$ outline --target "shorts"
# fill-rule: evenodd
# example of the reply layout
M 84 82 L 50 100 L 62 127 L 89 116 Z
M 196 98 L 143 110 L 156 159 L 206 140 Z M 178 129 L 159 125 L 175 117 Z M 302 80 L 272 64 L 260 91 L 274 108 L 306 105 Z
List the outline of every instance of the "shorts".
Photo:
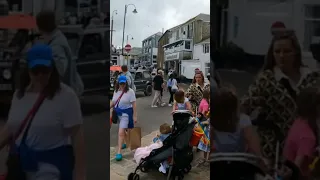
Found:
M 125 113 L 123 113 L 122 116 L 118 116 L 119 120 L 119 128 L 127 129 L 129 124 L 129 115 Z

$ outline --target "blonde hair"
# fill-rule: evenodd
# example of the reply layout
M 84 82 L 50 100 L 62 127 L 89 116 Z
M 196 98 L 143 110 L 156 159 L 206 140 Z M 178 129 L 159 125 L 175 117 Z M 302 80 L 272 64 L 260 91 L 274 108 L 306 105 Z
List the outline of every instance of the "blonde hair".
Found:
M 165 123 L 161 125 L 160 128 L 160 133 L 163 134 L 167 134 L 171 133 L 172 130 L 170 125 L 166 123 Z

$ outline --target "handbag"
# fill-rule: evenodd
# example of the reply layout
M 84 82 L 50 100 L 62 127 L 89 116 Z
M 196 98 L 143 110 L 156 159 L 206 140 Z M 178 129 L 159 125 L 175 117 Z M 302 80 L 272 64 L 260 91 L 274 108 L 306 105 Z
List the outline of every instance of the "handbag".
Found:
M 172 81 L 173 83 L 171 87 L 171 91 L 174 92 L 176 92 L 178 89 L 177 82 L 174 78 Z
M 26 176 L 25 173 L 22 168 L 20 156 L 18 152 L 12 153 L 14 152 L 10 152 L 8 156 L 6 164 L 7 168 L 7 172 L 6 175 L 5 180 L 26 180 Z M 29 130 L 31 126 L 32 121 L 35 115 L 46 97 L 42 94 L 40 94 L 40 95 L 30 111 L 28 113 L 24 120 L 22 122 L 17 132 L 13 137 L 11 143 L 11 147 L 9 148 L 13 148 L 14 145 L 17 138 L 20 136 L 24 129 L 26 129 L 25 130 L 22 137 L 21 143 L 24 143 L 26 139 Z
M 124 93 L 124 90 L 121 95 L 119 97 L 115 103 L 115 105 L 112 111 L 112 115 L 111 120 L 112 118 L 112 123 L 117 124 L 119 119 L 116 111 L 115 110 L 115 109 L 118 105 L 120 100 Z

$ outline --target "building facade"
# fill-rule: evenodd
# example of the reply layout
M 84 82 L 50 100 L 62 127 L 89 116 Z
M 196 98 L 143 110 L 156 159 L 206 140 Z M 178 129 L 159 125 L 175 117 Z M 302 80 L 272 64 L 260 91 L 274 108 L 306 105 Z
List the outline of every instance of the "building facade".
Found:
M 168 30 L 167 29 L 166 35 L 161 38 L 161 46 L 159 42 L 158 51 L 163 51 L 163 56 L 159 56 L 157 60 L 159 62 L 158 66 L 167 69 L 175 69 L 178 73 L 180 66 L 179 64 L 181 60 L 189 60 L 193 59 L 193 48 L 194 44 L 198 44 L 204 40 L 210 38 L 210 15 L 206 14 L 200 14 L 195 17 L 191 19 L 186 22 L 179 25 Z M 167 43 L 163 45 L 163 42 Z
M 163 33 L 159 32 L 150 36 L 142 41 L 142 58 L 143 64 L 148 64 L 157 63 L 158 49 L 158 42 Z
M 201 42 L 194 45 L 193 55 L 193 59 L 198 60 L 201 64 L 201 71 L 203 71 L 206 76 L 209 72 L 210 74 L 210 38 L 207 38 Z

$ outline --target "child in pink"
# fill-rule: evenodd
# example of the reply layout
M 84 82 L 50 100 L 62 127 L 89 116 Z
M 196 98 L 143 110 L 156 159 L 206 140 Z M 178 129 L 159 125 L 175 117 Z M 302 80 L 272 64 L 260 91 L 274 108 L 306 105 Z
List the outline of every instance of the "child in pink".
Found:
M 198 149 L 204 152 L 204 159 L 207 160 L 208 160 L 208 154 L 210 151 L 210 143 L 208 138 L 211 138 L 209 137 L 210 131 L 209 120 L 207 116 L 207 114 L 209 111 L 209 106 L 210 92 L 208 89 L 203 92 L 203 98 L 200 103 L 198 111 L 198 116 L 199 118 L 203 117 L 204 121 L 201 122 L 202 127 L 204 127 L 204 133 L 207 135 L 205 135 L 201 138 L 199 143 L 198 145 Z
M 317 149 L 318 144 L 316 136 L 317 132 L 317 121 L 319 115 L 318 111 L 320 106 L 320 94 L 318 88 L 312 88 L 304 91 L 300 94 L 297 100 L 297 114 L 298 116 L 295 120 L 289 131 L 285 144 L 283 152 L 284 157 L 288 160 L 294 163 L 300 170 L 303 177 L 308 178 L 310 177 L 310 171 L 308 166 L 311 164 L 315 157 L 316 147 Z

